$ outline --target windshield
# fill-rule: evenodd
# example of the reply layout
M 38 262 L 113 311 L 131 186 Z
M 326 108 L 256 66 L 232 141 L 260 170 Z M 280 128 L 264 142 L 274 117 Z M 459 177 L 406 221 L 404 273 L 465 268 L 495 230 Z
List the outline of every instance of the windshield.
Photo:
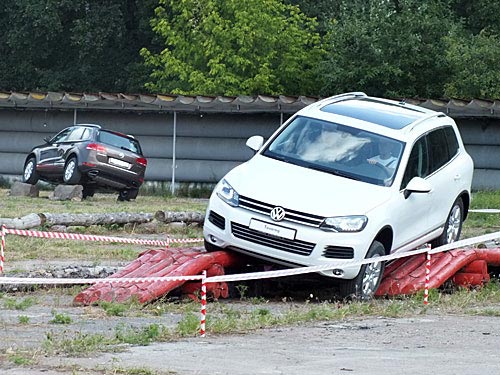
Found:
M 396 173 L 404 146 L 403 142 L 359 129 L 325 121 L 298 116 L 272 141 L 262 154 L 269 157 L 305 167 L 343 176 L 349 178 L 384 186 L 390 186 Z

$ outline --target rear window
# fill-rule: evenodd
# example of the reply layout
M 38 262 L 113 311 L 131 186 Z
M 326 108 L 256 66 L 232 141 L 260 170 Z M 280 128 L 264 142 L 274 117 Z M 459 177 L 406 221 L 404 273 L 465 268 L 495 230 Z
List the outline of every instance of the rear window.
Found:
M 142 151 L 138 141 L 134 139 L 115 133 L 107 131 L 100 131 L 98 137 L 99 142 L 133 152 L 142 155 Z

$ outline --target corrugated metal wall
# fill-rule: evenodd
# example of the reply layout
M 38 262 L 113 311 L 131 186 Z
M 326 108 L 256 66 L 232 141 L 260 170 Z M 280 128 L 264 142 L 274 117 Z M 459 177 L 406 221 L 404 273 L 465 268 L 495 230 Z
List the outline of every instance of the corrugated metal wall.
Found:
M 34 145 L 43 143 L 43 138 L 54 134 L 73 123 L 76 116 L 76 123 L 94 123 L 110 129 L 134 135 L 141 143 L 145 155 L 148 159 L 148 166 L 146 174 L 146 181 L 172 181 L 174 117 L 173 113 L 149 113 L 93 112 L 81 111 L 75 112 L 27 110 L 23 111 L 4 109 L 0 111 L 0 175 L 21 175 L 26 155 Z M 258 133 L 267 137 L 280 125 L 280 114 L 208 114 L 176 113 L 175 182 L 216 182 L 230 169 L 251 157 L 252 153 L 245 145 L 247 138 Z
M 174 113 L 148 113 L 101 111 L 18 110 L 12 109 L 1 109 L 0 114 L 0 175 L 21 175 L 26 154 L 34 145 L 43 143 L 43 138 L 54 134 L 63 128 L 75 123 L 95 123 L 107 128 L 134 135 L 139 139 L 148 162 L 146 181 L 172 181 L 172 170 L 174 123 Z M 251 157 L 252 153 L 245 145 L 246 139 L 252 135 L 258 134 L 269 137 L 282 121 L 280 113 L 264 113 L 242 114 L 220 113 L 198 114 L 177 112 L 175 116 L 175 182 L 216 182 L 230 169 Z M 474 189 L 500 189 L 500 119 L 491 118 L 486 119 L 456 119 L 468 150 L 474 160 L 476 169 L 473 184 Z

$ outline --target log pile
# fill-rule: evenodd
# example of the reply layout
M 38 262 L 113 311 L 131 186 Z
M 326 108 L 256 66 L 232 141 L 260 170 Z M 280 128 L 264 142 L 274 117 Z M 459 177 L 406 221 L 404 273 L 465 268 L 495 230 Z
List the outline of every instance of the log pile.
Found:
M 204 214 L 199 212 L 181 212 L 159 211 L 155 214 L 147 213 L 131 213 L 127 212 L 109 213 L 83 214 L 76 214 L 64 213 L 60 214 L 48 213 L 34 213 L 18 218 L 0 218 L 0 226 L 4 225 L 10 229 L 29 229 L 43 226 L 48 227 L 65 226 L 81 226 L 104 225 L 118 224 L 119 225 L 151 223 L 155 219 L 160 222 L 165 223 L 181 223 L 188 224 L 195 223 L 202 224 L 204 219 Z

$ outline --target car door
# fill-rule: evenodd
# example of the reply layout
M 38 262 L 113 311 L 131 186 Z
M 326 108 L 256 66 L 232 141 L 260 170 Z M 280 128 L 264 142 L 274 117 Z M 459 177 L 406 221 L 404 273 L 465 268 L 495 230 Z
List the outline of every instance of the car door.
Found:
M 78 127 L 73 127 L 64 139 L 60 140 L 60 141 L 57 145 L 57 156 L 54 160 L 54 170 L 56 174 L 62 176 L 66 162 L 68 158 L 82 141 L 83 135 L 88 133 L 88 128 L 80 126 Z
M 71 132 L 73 128 L 70 127 L 63 130 L 50 139 L 47 140 L 45 145 L 38 147 L 38 163 L 37 167 L 42 174 L 51 176 L 57 174 L 57 166 L 60 161 L 61 155 L 60 156 L 59 146 L 68 136 Z
M 454 163 L 453 160 L 457 154 L 458 150 L 458 142 L 456 138 L 452 138 L 455 134 L 451 126 L 435 129 L 427 135 L 430 159 L 430 167 L 428 180 L 431 184 L 433 188 L 433 208 L 429 213 L 428 218 L 430 227 L 437 228 L 444 225 L 445 222 L 453 203 L 462 190 L 462 183 L 461 179 L 464 175 L 462 169 L 462 163 Z
M 428 193 L 413 193 L 405 198 L 405 188 L 412 178 L 416 177 L 427 178 L 429 169 L 429 160 L 427 140 L 424 135 L 413 144 L 400 187 L 400 191 L 393 208 L 395 212 L 394 215 L 398 217 L 397 224 L 394 229 L 394 240 L 393 249 L 401 248 L 410 243 L 417 240 L 430 232 L 429 222 L 428 217 L 433 208 L 433 204 L 434 200 L 432 191 Z

